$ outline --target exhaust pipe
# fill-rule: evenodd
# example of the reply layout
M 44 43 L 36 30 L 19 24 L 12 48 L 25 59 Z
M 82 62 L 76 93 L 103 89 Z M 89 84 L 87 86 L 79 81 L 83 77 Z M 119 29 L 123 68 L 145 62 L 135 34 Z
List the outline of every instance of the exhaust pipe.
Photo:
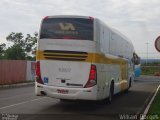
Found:
M 40 95 L 46 96 L 47 94 L 43 91 L 39 92 L 42 94 Z

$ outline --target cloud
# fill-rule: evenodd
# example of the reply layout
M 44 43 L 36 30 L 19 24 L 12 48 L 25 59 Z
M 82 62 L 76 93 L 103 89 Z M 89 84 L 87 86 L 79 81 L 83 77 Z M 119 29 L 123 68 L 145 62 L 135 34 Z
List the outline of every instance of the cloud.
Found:
M 26 0 L 1 0 L 0 5 L 0 19 L 1 23 L 0 32 L 0 40 L 4 39 L 6 35 L 7 35 L 11 32 L 15 32 L 32 33 L 39 30 L 39 26 L 42 18 L 48 15 L 61 15 L 65 14 L 76 15 L 84 15 L 96 17 L 100 19 L 110 26 L 115 28 L 119 30 L 119 31 L 123 33 L 131 39 L 136 49 L 136 51 L 140 53 L 140 51 L 145 52 L 144 48 L 146 47 L 145 43 L 146 41 L 150 42 L 150 51 L 156 53 L 153 43 L 155 38 L 159 35 L 160 31 L 159 32 L 160 19 L 159 21 L 160 15 L 160 0 L 151 0 L 153 1 L 147 0 L 93 0 L 53 0 L 34 0 L 30 1 Z M 160 55 L 156 55 L 159 57 L 160 59 Z M 140 55 L 144 56 L 143 54 Z

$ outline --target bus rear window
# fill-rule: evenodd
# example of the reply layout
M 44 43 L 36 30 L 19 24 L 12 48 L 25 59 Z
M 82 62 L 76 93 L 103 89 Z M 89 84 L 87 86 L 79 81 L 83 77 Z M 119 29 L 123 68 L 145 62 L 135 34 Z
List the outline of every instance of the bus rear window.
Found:
M 47 18 L 49 19 L 44 19 L 42 23 L 40 35 L 40 39 L 46 38 L 47 39 L 68 39 L 85 40 L 93 40 L 93 20 L 89 19 L 81 18 Z

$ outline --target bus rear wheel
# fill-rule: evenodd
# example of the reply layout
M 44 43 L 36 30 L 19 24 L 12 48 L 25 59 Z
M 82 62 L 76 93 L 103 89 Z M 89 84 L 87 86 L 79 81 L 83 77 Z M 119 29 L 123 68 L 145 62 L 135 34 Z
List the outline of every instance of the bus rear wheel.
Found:
M 113 99 L 114 91 L 114 83 L 112 82 L 110 89 L 108 100 L 109 103 L 111 103 Z

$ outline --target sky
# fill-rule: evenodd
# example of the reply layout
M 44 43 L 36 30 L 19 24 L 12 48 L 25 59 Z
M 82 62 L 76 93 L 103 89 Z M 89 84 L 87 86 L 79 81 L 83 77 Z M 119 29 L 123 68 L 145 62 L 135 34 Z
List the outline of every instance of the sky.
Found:
M 160 59 L 160 53 L 156 51 L 154 44 L 157 37 L 160 36 L 160 0 L 0 0 L 0 44 L 4 42 L 8 44 L 5 39 L 7 35 L 8 35 L 12 32 L 21 32 L 26 35 L 27 33 L 32 34 L 39 31 L 40 23 L 42 19 L 46 16 L 55 15 L 75 15 L 92 16 L 100 19 L 104 22 L 109 26 L 119 31 L 129 38 L 132 42 L 135 48 L 136 53 L 142 58 L 156 58 Z

